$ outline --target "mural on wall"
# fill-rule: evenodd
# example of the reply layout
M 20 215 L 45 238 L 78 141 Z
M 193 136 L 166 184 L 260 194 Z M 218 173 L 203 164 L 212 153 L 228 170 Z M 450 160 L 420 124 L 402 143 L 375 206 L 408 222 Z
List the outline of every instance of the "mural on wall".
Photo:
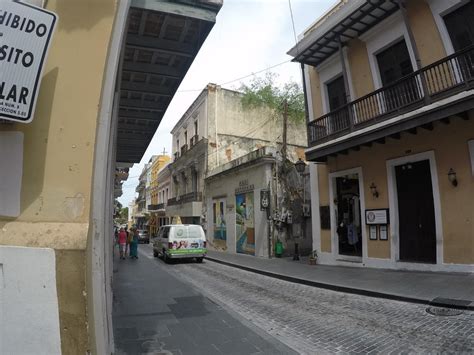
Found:
M 222 200 L 214 200 L 213 205 L 213 217 L 214 234 L 213 232 L 214 245 L 225 250 L 227 247 L 226 241 L 227 239 L 227 234 L 225 216 L 225 202 L 222 198 Z
M 237 253 L 249 254 L 250 255 L 255 255 L 255 239 L 254 216 L 254 196 L 253 192 L 246 192 L 248 193 L 236 194 L 236 249 Z

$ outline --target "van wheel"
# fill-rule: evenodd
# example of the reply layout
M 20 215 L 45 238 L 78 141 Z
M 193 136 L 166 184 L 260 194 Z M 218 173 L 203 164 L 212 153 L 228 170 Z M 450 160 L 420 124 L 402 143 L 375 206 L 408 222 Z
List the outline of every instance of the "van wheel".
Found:
M 202 263 L 203 261 L 203 257 L 200 257 L 196 258 L 197 263 Z
M 170 259 L 167 255 L 165 251 L 163 251 L 163 261 L 168 264 L 170 263 Z

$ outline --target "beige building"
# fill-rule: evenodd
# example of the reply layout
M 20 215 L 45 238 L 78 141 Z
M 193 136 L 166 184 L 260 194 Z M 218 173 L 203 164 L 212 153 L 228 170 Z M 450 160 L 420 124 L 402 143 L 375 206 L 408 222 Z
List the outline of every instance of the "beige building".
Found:
M 307 160 L 321 163 L 311 173 L 314 248 L 318 250 L 320 263 L 357 266 L 438 271 L 474 271 L 474 23 L 474 5 L 473 1 L 443 0 L 410 0 L 397 2 L 353 0 L 340 2 L 305 32 L 298 43 L 289 53 L 302 64 L 308 108 L 309 147 L 306 151 Z
M 139 162 L 177 89 L 214 24 L 222 1 L 204 0 L 194 2 L 118 0 L 80 1 L 53 0 L 45 1 L 28 1 L 57 14 L 58 22 L 44 66 L 32 123 L 0 122 L 0 263 L 1 305 L 0 354 L 89 354 L 110 354 L 114 352 L 112 320 L 112 260 L 114 192 L 116 166 L 123 167 Z M 22 15 L 29 18 L 41 11 L 28 7 Z M 3 12 L 9 1 L 0 1 L 0 16 L 5 17 Z M 8 39 L 2 26 L 2 43 Z M 0 72 L 4 72 L 6 63 L 1 61 Z
M 214 84 L 208 84 L 171 131 L 173 136 L 172 143 L 173 161 L 169 168 L 171 172 L 171 191 L 167 202 L 166 215 L 170 217 L 179 216 L 184 223 L 193 223 L 200 224 L 207 214 L 203 198 L 206 194 L 204 179 L 211 171 L 220 166 L 265 146 L 274 147 L 281 147 L 282 142 L 283 122 L 282 118 L 277 116 L 267 108 L 244 108 L 241 101 L 242 93 L 222 88 Z M 295 122 L 289 121 L 287 130 L 288 158 L 295 162 L 299 157 L 303 157 L 306 138 L 306 134 L 304 122 Z

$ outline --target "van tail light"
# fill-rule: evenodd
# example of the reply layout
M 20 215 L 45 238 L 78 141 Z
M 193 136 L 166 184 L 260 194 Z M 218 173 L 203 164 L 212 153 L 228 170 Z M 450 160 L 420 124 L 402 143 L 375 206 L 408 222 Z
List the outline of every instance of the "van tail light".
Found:
M 168 248 L 171 249 L 173 248 L 173 243 L 169 242 L 168 244 Z
M 207 246 L 207 241 L 204 241 L 203 243 L 203 247 L 206 248 Z

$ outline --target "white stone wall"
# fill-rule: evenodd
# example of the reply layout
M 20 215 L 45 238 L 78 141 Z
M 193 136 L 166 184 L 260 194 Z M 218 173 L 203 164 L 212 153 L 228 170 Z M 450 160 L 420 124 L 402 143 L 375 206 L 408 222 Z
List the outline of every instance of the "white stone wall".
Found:
M 58 303 L 56 283 L 56 271 L 55 250 L 47 248 L 36 248 L 0 246 L 0 354 L 61 354 L 61 346 Z

